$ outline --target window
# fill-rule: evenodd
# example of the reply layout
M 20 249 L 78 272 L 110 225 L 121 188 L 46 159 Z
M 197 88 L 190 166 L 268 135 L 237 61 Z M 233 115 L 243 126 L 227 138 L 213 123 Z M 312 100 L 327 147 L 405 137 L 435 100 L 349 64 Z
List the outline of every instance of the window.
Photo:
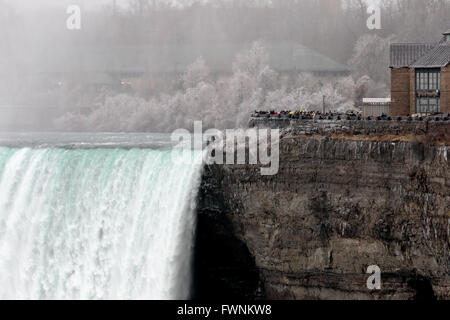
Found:
M 440 98 L 417 98 L 416 101 L 416 113 L 435 113 L 440 112 Z
M 416 72 L 416 91 L 433 91 L 440 90 L 440 70 L 438 69 L 422 70 L 418 69 Z

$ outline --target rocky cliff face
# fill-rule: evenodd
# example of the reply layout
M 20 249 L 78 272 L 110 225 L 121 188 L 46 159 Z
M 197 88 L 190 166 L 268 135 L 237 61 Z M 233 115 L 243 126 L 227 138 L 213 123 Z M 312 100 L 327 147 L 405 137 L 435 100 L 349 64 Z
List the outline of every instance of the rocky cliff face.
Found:
M 387 138 L 379 140 L 363 136 L 344 139 L 325 134 L 309 135 L 290 129 L 285 131 L 280 143 L 280 170 L 276 176 L 261 176 L 259 168 L 251 165 L 211 165 L 206 168 L 201 188 L 198 211 L 198 230 L 196 256 L 196 298 L 229 297 L 233 298 L 306 299 L 450 299 L 450 147 L 445 145 L 432 145 L 421 142 Z M 370 291 L 365 284 L 369 276 L 366 272 L 369 265 L 380 266 L 382 285 L 381 290 Z

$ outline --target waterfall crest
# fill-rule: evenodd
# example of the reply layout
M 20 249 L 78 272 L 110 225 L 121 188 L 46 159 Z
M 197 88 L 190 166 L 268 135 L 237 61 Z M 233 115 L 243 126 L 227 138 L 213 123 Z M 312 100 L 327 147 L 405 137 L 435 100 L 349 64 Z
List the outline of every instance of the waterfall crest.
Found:
M 200 179 L 201 165 L 191 160 L 202 151 L 134 149 L 77 149 L 73 150 L 56 148 L 0 148 L 0 299 L 189 299 L 191 283 L 191 261 L 195 223 L 195 199 Z

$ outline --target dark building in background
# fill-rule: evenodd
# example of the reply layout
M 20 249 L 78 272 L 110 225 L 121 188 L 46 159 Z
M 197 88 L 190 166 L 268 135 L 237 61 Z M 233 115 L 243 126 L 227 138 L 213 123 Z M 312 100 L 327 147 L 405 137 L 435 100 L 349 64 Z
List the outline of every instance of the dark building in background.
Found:
M 440 112 L 445 113 L 450 112 L 450 29 L 443 34 L 442 40 L 438 43 L 418 43 L 392 44 L 390 50 L 391 86 L 391 114 L 394 116 L 412 114 L 427 114 Z
M 95 79 L 96 84 L 112 85 L 119 82 L 120 78 L 140 77 L 146 74 L 169 75 L 174 76 L 186 72 L 187 68 L 200 57 L 204 59 L 213 74 L 221 75 L 232 73 L 232 64 L 238 53 L 250 48 L 251 44 L 219 43 L 221 44 L 185 44 L 104 46 L 81 46 L 69 48 L 49 48 L 42 53 L 42 59 L 38 58 L 39 62 L 23 67 L 28 73 L 51 76 L 55 79 L 84 79 L 90 83 Z M 270 66 L 281 74 L 289 74 L 294 75 L 305 72 L 325 76 L 338 76 L 347 75 L 351 72 L 348 67 L 303 45 L 289 42 L 263 44 L 270 58 Z

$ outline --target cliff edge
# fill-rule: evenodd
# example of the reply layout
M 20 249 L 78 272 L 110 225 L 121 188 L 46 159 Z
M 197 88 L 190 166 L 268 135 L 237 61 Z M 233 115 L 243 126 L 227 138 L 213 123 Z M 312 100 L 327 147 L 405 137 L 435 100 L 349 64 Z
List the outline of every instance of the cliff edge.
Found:
M 280 172 L 273 176 L 261 176 L 259 168 L 251 165 L 210 165 L 205 168 L 198 204 L 198 224 L 195 263 L 195 298 L 300 299 L 450 299 L 450 144 L 447 140 L 449 124 L 407 124 L 404 128 L 394 123 L 378 127 L 340 122 L 320 126 L 310 123 L 288 126 L 283 129 L 280 144 Z M 382 285 L 381 290 L 368 290 L 366 283 L 369 276 L 366 272 L 369 265 L 380 266 Z

